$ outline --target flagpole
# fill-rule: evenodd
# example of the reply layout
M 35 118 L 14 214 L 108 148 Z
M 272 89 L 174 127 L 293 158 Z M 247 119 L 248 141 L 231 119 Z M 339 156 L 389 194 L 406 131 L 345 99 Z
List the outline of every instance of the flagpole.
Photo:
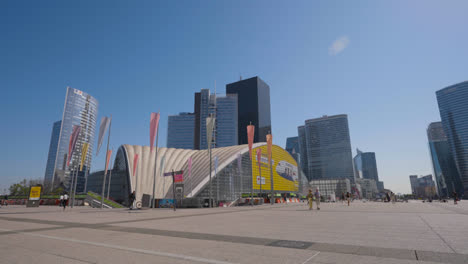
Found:
M 260 154 L 260 160 L 256 161 L 258 162 L 259 175 L 260 191 L 260 198 L 262 195 L 262 182 L 261 167 L 261 151 Z M 257 156 L 258 158 L 258 155 Z
M 212 178 L 211 180 L 212 172 L 212 155 L 210 143 L 208 143 L 209 145 L 209 157 L 210 161 L 209 176 L 210 187 L 209 196 L 209 202 L 210 206 L 208 207 L 212 208 Z
M 217 191 L 217 199 L 216 201 L 219 207 L 219 177 L 217 177 L 217 171 L 219 160 L 218 161 L 218 156 L 216 156 L 215 172 L 216 181 L 217 187 L 216 185 Z
M 253 177 L 252 178 L 251 191 L 251 203 L 252 207 L 254 205 L 253 200 Z M 253 161 L 251 156 L 251 168 L 252 176 L 253 176 Z
M 75 179 L 73 194 L 72 204 L 72 208 L 73 208 L 76 194 L 77 183 L 79 170 L 77 168 Z
M 71 172 L 71 181 L 69 191 L 70 195 L 69 195 L 70 197 L 69 198 L 71 202 L 72 196 L 72 195 L 74 183 L 75 168 L 73 167 L 72 171 Z M 71 206 L 70 203 L 69 206 Z
M 156 141 L 155 158 L 154 176 L 153 185 L 153 190 L 151 202 L 151 205 L 154 210 L 155 207 L 155 194 L 156 184 L 157 176 L 156 178 L 157 167 L 158 149 L 159 128 L 158 130 L 159 122 L 159 120 L 158 122 L 158 126 L 156 128 Z M 158 114 L 159 116 L 159 112 L 158 110 Z
M 111 182 L 112 170 L 112 155 L 111 153 L 110 161 L 110 165 L 108 169 L 109 171 L 109 176 L 108 187 L 107 198 L 109 201 L 110 193 L 110 186 Z M 107 163 L 107 160 L 106 161 Z
M 271 195 L 270 202 L 273 206 L 274 202 L 274 196 L 273 198 L 274 192 L 274 187 L 273 170 L 273 159 L 272 157 L 273 153 L 272 142 L 272 138 L 271 131 L 269 131 L 270 137 L 270 139 L 271 143 L 267 143 L 270 145 L 269 154 L 268 152 L 269 157 L 270 175 L 271 191 Z
M 102 189 L 101 200 L 101 209 L 103 209 L 104 200 L 105 190 L 105 186 L 107 173 L 107 169 L 105 169 L 103 179 Z M 105 165 L 106 166 L 107 164 L 109 148 L 109 145 L 111 132 L 112 114 L 111 117 L 110 115 L 111 119 L 109 125 L 108 138 L 107 145 Z

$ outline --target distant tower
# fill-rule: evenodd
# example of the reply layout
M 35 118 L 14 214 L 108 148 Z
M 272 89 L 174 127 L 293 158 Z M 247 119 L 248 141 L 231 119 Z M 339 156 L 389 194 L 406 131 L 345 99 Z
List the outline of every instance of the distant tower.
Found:
M 45 182 L 51 183 L 54 186 L 62 186 L 69 190 L 71 180 L 71 171 L 81 163 L 81 155 L 83 144 L 88 142 L 89 146 L 82 171 L 78 173 L 77 188 L 77 192 L 83 191 L 84 189 L 86 171 L 89 171 L 91 165 L 94 142 L 94 137 L 98 111 L 98 101 L 90 95 L 77 89 L 67 87 L 64 108 L 58 139 L 58 142 L 56 136 L 58 127 L 54 127 L 49 150 L 49 158 L 53 157 L 54 147 L 55 141 L 57 141 L 57 145 L 55 157 L 55 161 L 48 160 Z M 68 153 L 70 136 L 74 125 L 81 125 L 81 131 L 78 138 L 74 152 L 71 154 L 70 165 L 67 166 Z M 50 175 L 51 167 L 54 167 L 54 172 Z
M 468 80 L 445 88 L 438 91 L 436 93 L 443 129 L 446 135 L 459 173 L 462 180 L 464 191 L 464 193 L 468 193 L 468 114 Z
M 258 77 L 251 78 L 232 83 L 226 85 L 226 94 L 237 94 L 238 104 L 238 144 L 247 144 L 247 127 L 251 121 L 255 128 L 254 142 L 266 142 L 266 135 L 272 130 L 271 125 L 270 100 L 270 87 L 262 80 Z
M 333 116 L 324 116 L 320 118 L 310 119 L 305 121 L 305 126 L 298 127 L 299 137 L 299 141 L 301 152 L 301 159 L 307 162 L 307 169 L 303 168 L 309 180 L 347 178 L 354 184 L 354 173 L 353 169 L 351 147 L 348 122 L 347 115 L 342 114 Z M 302 148 L 305 139 L 305 149 Z

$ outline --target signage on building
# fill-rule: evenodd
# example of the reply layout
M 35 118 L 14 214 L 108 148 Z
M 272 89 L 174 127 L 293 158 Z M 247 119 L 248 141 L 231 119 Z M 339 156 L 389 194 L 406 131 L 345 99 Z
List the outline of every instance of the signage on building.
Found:
M 30 188 L 29 200 L 40 200 L 41 188 L 41 186 L 35 186 Z
M 299 188 L 299 176 L 297 163 L 289 153 L 280 147 L 273 145 L 272 148 L 272 164 L 274 188 L 275 191 L 297 192 Z M 268 157 L 266 156 L 267 150 L 267 146 L 265 145 L 259 147 L 265 155 L 262 155 L 260 163 L 261 163 L 261 182 L 262 190 L 267 191 L 271 189 L 271 176 L 270 167 L 268 163 Z M 252 169 L 253 189 L 258 191 L 260 188 L 260 175 L 256 158 L 252 159 Z M 254 148 L 255 151 L 258 148 Z
M 183 182 L 183 170 L 179 170 L 181 171 L 169 172 L 164 173 L 165 178 L 167 176 L 172 176 L 174 172 L 174 182 Z

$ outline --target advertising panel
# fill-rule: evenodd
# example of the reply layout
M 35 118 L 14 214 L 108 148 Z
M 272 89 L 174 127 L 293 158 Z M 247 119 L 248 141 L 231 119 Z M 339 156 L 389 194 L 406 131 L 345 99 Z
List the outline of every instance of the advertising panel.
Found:
M 29 200 L 40 200 L 41 188 L 40 186 L 33 186 L 35 187 L 31 187 L 30 190 Z
M 278 146 L 274 145 L 272 147 L 272 155 L 274 191 L 283 192 L 297 192 L 299 187 L 298 168 L 297 163 L 287 151 Z M 270 171 L 270 167 L 268 163 L 267 146 L 256 147 L 252 153 L 252 169 L 253 189 L 258 190 L 260 189 L 260 182 L 262 182 L 262 190 L 267 191 L 271 191 Z M 259 174 L 259 169 L 257 161 L 256 149 L 261 148 L 261 152 L 262 152 L 260 164 L 261 168 L 261 178 Z

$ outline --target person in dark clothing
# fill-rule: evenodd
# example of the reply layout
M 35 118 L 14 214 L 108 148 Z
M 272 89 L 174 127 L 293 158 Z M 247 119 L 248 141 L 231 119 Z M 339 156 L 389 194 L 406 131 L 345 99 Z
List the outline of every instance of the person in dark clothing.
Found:
M 7 206 L 8 204 L 8 195 L 5 195 L 4 198 L 4 205 Z
M 346 197 L 348 205 L 349 207 L 350 205 L 351 194 L 348 192 L 347 191 Z
M 453 194 L 454 203 L 456 206 L 458 199 L 458 195 L 456 191 L 454 191 Z
M 345 199 L 345 196 L 344 191 L 341 196 L 341 199 L 342 203 L 343 203 Z
M 129 205 L 129 209 L 132 209 L 133 208 L 133 204 L 135 200 L 136 196 L 136 194 L 134 190 L 129 196 L 129 201 L 130 201 Z
M 388 192 L 386 194 L 386 198 L 387 202 L 390 202 L 390 196 Z

